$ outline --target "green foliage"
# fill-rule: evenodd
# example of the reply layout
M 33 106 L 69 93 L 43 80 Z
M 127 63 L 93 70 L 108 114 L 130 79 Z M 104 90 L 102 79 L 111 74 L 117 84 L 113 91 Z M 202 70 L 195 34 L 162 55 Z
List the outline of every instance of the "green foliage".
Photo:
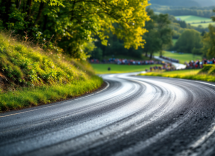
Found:
M 142 36 L 146 31 L 145 27 L 145 21 L 149 20 L 145 9 L 148 4 L 148 0 L 94 0 L 90 1 L 76 0 L 72 0 L 68 1 L 64 0 L 53 0 L 49 1 L 43 0 L 17 0 L 10 1 L 0 0 L 0 29 L 2 20 L 2 26 L 16 34 L 20 34 L 26 41 L 30 39 L 41 46 L 42 48 L 55 50 L 60 53 L 65 52 L 74 58 L 86 60 L 88 56 L 89 51 L 93 50 L 92 42 L 95 41 L 95 36 L 98 37 L 103 45 L 107 45 L 108 38 L 107 34 L 111 32 L 117 36 L 122 40 L 124 40 L 124 45 L 126 49 L 132 47 L 136 49 L 139 47 L 143 47 L 144 43 Z M 113 24 L 118 24 L 118 27 L 114 27 Z M 91 46 L 87 45 L 91 44 Z
M 0 34 L 0 72 L 5 82 L 1 81 L 1 83 L 3 82 L 4 88 L 0 88 L 0 111 L 6 111 L 15 109 L 19 109 L 27 107 L 35 106 L 39 104 L 44 104 L 73 97 L 79 96 L 92 91 L 98 88 L 102 85 L 103 81 L 100 77 L 96 76 L 90 64 L 84 61 L 80 61 L 72 59 L 66 55 L 51 52 L 50 50 L 48 54 L 38 47 L 33 47 L 28 43 L 23 44 L 10 37 L 6 37 L 4 34 Z
M 92 53 L 92 57 L 90 58 L 94 58 L 101 59 L 101 51 L 102 53 L 102 58 L 105 58 L 106 56 L 115 55 L 113 56 L 119 55 L 123 55 L 126 57 L 130 56 L 131 57 L 135 57 L 139 59 L 141 59 L 143 53 L 148 54 L 149 52 L 151 60 L 154 53 L 163 49 L 172 43 L 172 31 L 170 27 L 169 26 L 170 22 L 168 18 L 169 18 L 167 14 L 166 15 L 162 14 L 158 15 L 154 14 L 153 10 L 149 8 L 146 9 L 147 13 L 151 20 L 146 22 L 145 28 L 149 31 L 143 35 L 142 38 L 145 42 L 144 48 L 140 48 L 136 49 L 133 48 L 127 49 L 124 48 L 124 44 L 125 42 L 112 33 L 109 34 L 108 45 L 107 47 L 104 46 L 99 43 L 101 42 L 96 42 L 95 44 L 97 48 Z M 116 25 L 115 25 L 116 28 L 120 26 Z
M 174 48 L 175 49 L 179 52 L 189 53 L 200 54 L 203 52 L 201 51 L 202 45 L 202 40 L 201 35 L 198 31 L 190 29 L 186 29 L 188 30 L 185 30 L 179 38 Z
M 48 56 L 43 53 L 38 47 L 32 48 L 27 45 L 22 44 L 16 41 L 12 38 L 5 37 L 4 35 L 0 34 L 0 43 L 1 47 L 0 54 L 0 72 L 4 74 L 8 78 L 10 79 L 10 82 L 15 84 L 19 86 L 26 86 L 31 85 L 36 86 L 40 86 L 44 84 L 63 84 L 71 82 L 78 80 L 86 80 L 90 78 L 90 76 L 94 74 L 91 67 L 86 64 L 88 63 L 80 63 L 64 55 L 55 53 L 49 52 Z
M 204 35 L 203 42 L 204 43 L 203 46 L 202 50 L 204 51 L 204 56 L 208 58 L 215 57 L 215 46 L 214 48 L 215 42 L 215 27 L 211 25 L 209 25 L 209 32 Z
M 214 74 L 215 66 L 215 65 L 204 65 L 200 72 L 199 71 L 200 74 L 204 73 L 209 74 Z
M 172 30 L 169 26 L 170 22 L 168 14 L 160 14 L 158 15 L 154 14 L 153 10 L 152 10 L 149 8 L 147 8 L 147 11 L 149 15 L 152 20 L 148 22 L 146 22 L 146 29 L 150 31 L 145 35 L 142 37 L 146 40 L 146 44 L 145 47 L 143 51 L 147 54 L 150 53 L 150 58 L 152 58 L 153 54 L 156 52 L 160 51 L 160 55 L 162 55 L 162 50 L 167 46 L 171 45 L 172 43 Z
M 108 45 L 106 46 L 102 45 L 100 41 L 95 42 L 96 47 L 97 47 L 91 54 L 91 58 L 95 58 L 101 60 L 107 56 L 108 56 L 115 55 L 113 56 L 120 55 L 124 55 L 125 57 L 128 56 L 132 56 L 137 58 L 141 58 L 142 54 L 142 48 L 135 49 L 133 48 L 128 49 L 124 47 L 124 41 L 117 38 L 117 36 L 111 33 L 107 35 L 109 36 L 108 42 Z

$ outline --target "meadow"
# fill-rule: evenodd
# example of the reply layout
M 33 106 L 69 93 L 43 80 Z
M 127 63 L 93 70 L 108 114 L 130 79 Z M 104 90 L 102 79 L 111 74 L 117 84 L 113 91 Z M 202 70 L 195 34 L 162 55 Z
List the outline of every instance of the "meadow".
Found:
M 184 53 L 182 54 L 174 52 L 176 53 L 173 53 L 168 51 L 164 51 L 163 56 L 170 57 L 168 58 L 178 59 L 181 64 L 185 64 L 183 63 L 188 62 L 191 60 L 195 61 L 198 60 L 202 60 L 202 57 L 200 55 L 196 55 Z M 156 53 L 155 56 L 157 56 L 160 54 Z
M 109 64 L 92 64 L 92 66 L 94 69 L 97 75 L 98 74 L 104 74 L 121 73 L 126 73 L 135 72 L 146 71 L 144 70 L 148 69 L 152 66 L 162 66 L 160 65 L 125 65 Z M 110 69 L 112 70 L 108 71 L 108 67 L 112 68 Z
M 198 27 L 200 25 L 205 28 L 208 27 L 209 24 L 214 24 L 212 21 L 212 19 L 208 18 L 201 17 L 189 15 L 185 16 L 175 16 L 176 19 L 180 18 L 180 20 L 184 21 L 189 24 L 191 24 L 191 26 L 195 26 Z M 205 23 L 206 22 L 208 23 Z

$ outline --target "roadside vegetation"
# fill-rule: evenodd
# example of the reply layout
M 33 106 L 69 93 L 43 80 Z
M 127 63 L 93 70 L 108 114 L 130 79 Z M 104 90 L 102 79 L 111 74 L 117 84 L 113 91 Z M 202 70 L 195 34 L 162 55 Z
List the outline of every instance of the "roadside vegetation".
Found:
M 87 93 L 99 88 L 102 84 L 103 80 L 95 75 L 93 70 L 91 66 L 86 62 L 82 61 L 82 62 L 72 59 L 63 54 L 55 53 L 51 51 L 45 53 L 40 47 L 31 45 L 27 42 L 17 42 L 15 38 L 9 37 L 1 33 L 0 36 L 0 104 L 0 111 L 5 111 L 27 107 L 30 107 L 35 105 L 44 104 L 52 102 L 63 99 L 79 96 L 83 94 Z
M 145 43 L 142 37 L 147 31 L 145 27 L 145 22 L 150 20 L 145 8 L 149 5 L 147 0 L 127 0 L 126 2 L 113 0 L 88 1 L 74 0 L 69 1 L 61 0 L 14 0 L 10 1 L 0 0 L 0 32 L 10 32 L 8 37 L 0 33 L 0 111 L 8 111 L 14 109 L 20 109 L 26 107 L 30 107 L 34 105 L 44 104 L 55 101 L 81 95 L 93 91 L 98 88 L 103 84 L 103 80 L 94 73 L 92 66 L 85 61 L 93 54 L 92 51 L 96 48 L 95 43 L 98 43 L 104 46 L 109 46 L 108 39 L 110 38 L 110 34 L 114 34 L 120 41 L 120 45 L 125 49 L 131 49 L 136 52 L 138 48 L 143 47 Z M 17 41 L 11 37 L 16 35 Z M 101 54 L 98 48 L 98 57 Z
M 157 72 L 153 72 L 143 73 L 139 75 L 146 76 L 155 76 L 162 77 L 179 78 L 184 79 L 199 80 L 211 82 L 215 82 L 215 65 L 204 65 L 204 68 L 202 69 L 192 69 L 188 70 L 174 71 L 169 71 Z
M 149 67 L 156 66 L 162 66 L 160 65 L 154 65 L 156 64 L 148 65 L 125 65 L 109 64 L 92 64 L 92 66 L 94 69 L 97 75 L 98 74 L 106 74 L 121 73 L 138 72 L 145 71 L 146 69 L 148 70 L 151 68 Z M 112 70 L 108 71 L 108 67 L 112 68 L 110 69 Z

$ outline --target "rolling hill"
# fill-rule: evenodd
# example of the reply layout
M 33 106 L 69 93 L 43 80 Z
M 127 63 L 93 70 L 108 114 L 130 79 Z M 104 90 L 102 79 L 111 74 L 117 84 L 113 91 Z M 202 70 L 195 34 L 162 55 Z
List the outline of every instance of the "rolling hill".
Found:
M 201 7 L 212 6 L 214 5 L 215 7 L 215 0 L 179 0 L 181 1 L 175 0 L 150 0 L 151 5 L 152 4 L 156 4 L 170 6 L 186 7 Z
M 176 16 L 174 17 L 178 20 L 185 21 L 187 23 L 192 25 L 193 26 L 199 27 L 198 26 L 200 25 L 205 28 L 207 28 L 209 24 L 210 24 L 214 25 L 214 21 L 213 23 L 212 20 L 210 18 L 206 18 L 197 16 L 188 15 L 186 16 Z

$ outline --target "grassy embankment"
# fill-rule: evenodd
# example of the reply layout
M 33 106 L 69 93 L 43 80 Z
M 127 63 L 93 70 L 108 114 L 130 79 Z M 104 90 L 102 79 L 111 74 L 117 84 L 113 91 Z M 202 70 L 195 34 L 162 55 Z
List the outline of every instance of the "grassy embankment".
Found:
M 179 78 L 184 79 L 199 80 L 211 82 L 215 82 L 215 65 L 205 65 L 203 69 L 184 70 L 178 71 L 172 71 L 156 72 L 151 72 L 143 74 L 141 74 L 139 75 L 146 76 L 155 76 L 162 77 Z
M 181 64 L 185 64 L 183 63 L 188 62 L 191 60 L 195 60 L 194 61 L 198 60 L 202 60 L 202 57 L 200 55 L 196 55 L 184 53 L 184 54 L 177 53 L 173 53 L 166 51 L 164 51 L 163 56 L 171 58 L 178 59 Z M 158 53 L 156 55 L 155 53 L 155 57 L 157 55 L 158 57 Z
M 95 76 L 94 72 L 92 68 L 88 63 L 84 62 L 79 62 L 63 55 L 57 54 L 50 52 L 46 52 L 42 51 L 39 47 L 33 47 L 28 43 L 21 43 L 12 38 L 10 38 L 0 33 L 0 111 L 6 111 L 39 105 L 40 104 L 45 104 L 56 101 L 79 96 L 97 89 L 102 85 L 103 81 L 100 77 Z
M 207 28 L 209 24 L 215 25 L 214 24 L 212 21 L 212 19 L 208 18 L 201 17 L 189 15 L 185 16 L 175 16 L 177 20 L 177 18 L 179 18 L 183 21 L 184 21 L 192 26 L 199 27 L 197 26 L 202 25 L 202 27 Z M 208 23 L 203 23 L 206 22 Z
M 92 64 L 92 66 L 98 75 L 99 74 L 105 74 L 120 73 L 125 73 L 136 72 L 145 71 L 145 70 L 150 68 L 152 66 L 162 66 L 160 65 L 125 65 L 109 64 Z M 107 71 L 108 67 L 112 68 L 111 69 L 111 71 Z

